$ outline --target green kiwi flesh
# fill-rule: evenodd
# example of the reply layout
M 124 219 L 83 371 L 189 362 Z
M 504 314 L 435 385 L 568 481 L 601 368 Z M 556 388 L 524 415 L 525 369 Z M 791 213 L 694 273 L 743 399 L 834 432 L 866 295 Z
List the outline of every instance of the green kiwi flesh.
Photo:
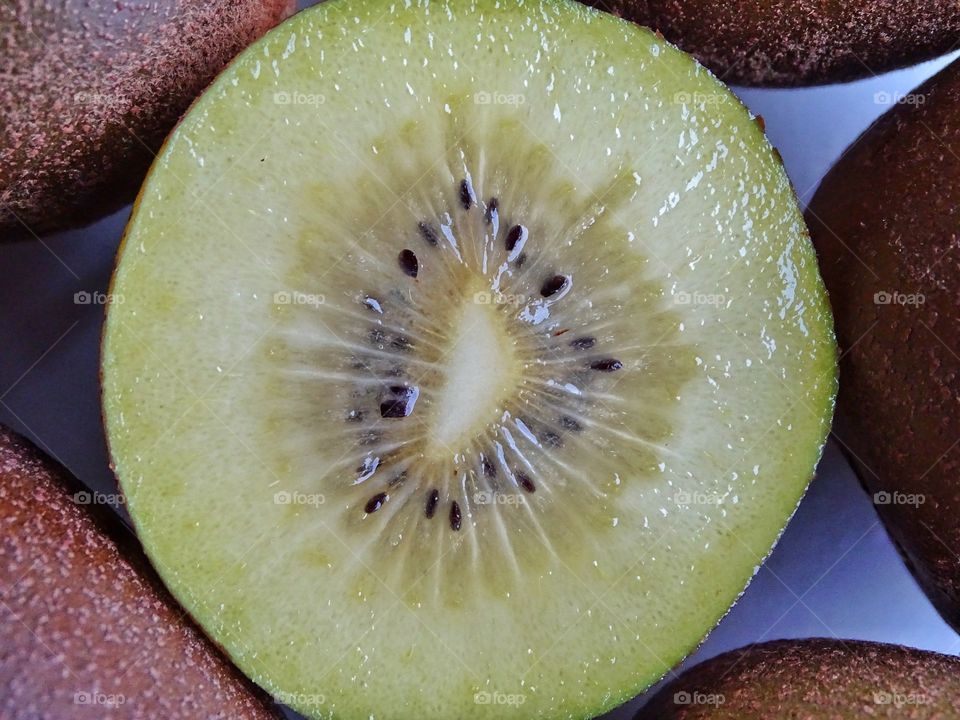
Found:
M 696 645 L 740 593 L 782 530 L 812 476 L 830 421 L 835 386 L 832 323 L 806 230 L 787 177 L 758 125 L 734 97 L 691 59 L 643 29 L 572 2 L 382 3 L 336 0 L 301 13 L 246 51 L 197 103 L 171 137 L 146 181 L 118 260 L 103 346 L 104 408 L 112 456 L 140 537 L 175 595 L 252 678 L 311 717 L 587 717 L 641 692 Z

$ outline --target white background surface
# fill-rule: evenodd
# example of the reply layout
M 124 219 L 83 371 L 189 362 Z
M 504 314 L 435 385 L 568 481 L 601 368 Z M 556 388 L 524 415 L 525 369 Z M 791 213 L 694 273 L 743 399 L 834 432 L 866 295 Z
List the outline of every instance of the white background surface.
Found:
M 873 506 L 832 442 L 809 492 L 773 554 L 759 572 L 748 591 L 687 664 L 754 641 L 791 637 L 830 636 L 888 641 L 955 654 L 960 653 L 960 638 L 945 625 L 919 590 L 877 520 Z M 0 421 L 29 436 L 95 490 L 113 492 L 100 421 L 98 393 L 98 350 L 102 306 L 74 304 L 74 292 L 105 292 L 115 253 L 129 208 L 84 230 L 64 233 L 33 243 L 0 246 Z M 820 178 L 843 151 L 887 107 L 876 101 L 877 94 L 905 93 L 946 63 L 946 59 L 854 84 L 798 90 L 737 90 L 754 112 L 764 115 L 769 137 L 781 153 L 803 203 L 810 199 Z M 639 698 L 606 718 L 620 720 L 628 718 L 643 700 Z

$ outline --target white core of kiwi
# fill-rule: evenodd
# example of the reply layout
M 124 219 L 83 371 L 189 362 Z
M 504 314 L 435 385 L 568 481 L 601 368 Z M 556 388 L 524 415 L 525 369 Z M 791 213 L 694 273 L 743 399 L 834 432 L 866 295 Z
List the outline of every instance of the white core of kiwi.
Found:
M 812 474 L 828 427 L 835 379 L 830 317 L 805 229 L 784 171 L 746 110 L 706 72 L 648 32 L 566 1 L 389 4 L 334 0 L 300 14 L 244 53 L 195 105 L 165 146 L 144 188 L 120 255 L 104 340 L 104 407 L 113 460 L 143 545 L 176 596 L 251 678 L 312 717 L 582 717 L 601 712 L 649 685 L 691 649 L 727 609 L 777 538 Z M 524 698 L 506 707 L 483 697 Z

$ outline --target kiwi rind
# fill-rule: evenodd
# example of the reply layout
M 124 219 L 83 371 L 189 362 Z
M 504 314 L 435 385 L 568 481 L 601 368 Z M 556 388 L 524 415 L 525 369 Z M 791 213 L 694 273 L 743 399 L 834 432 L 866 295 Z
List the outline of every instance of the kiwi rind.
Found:
M 667 39 L 695 56 L 727 83 L 760 86 L 794 86 L 851 81 L 927 60 L 953 50 L 960 39 L 960 6 L 950 0 L 905 0 L 897 3 L 884 0 L 851 0 L 847 2 L 821 2 L 817 0 L 735 0 L 727 3 L 710 0 L 586 0 L 590 4 L 662 32 Z
M 21 436 L 0 425 L 0 520 L 4 561 L 0 565 L 4 621 L 0 625 L 3 652 L 0 661 L 0 715 L 11 720 L 25 720 L 40 717 L 93 717 L 115 708 L 129 718 L 163 718 L 230 717 L 257 720 L 282 717 L 278 705 L 234 668 L 193 624 L 165 590 L 131 534 L 115 515 L 66 470 Z
M 294 0 L 255 0 L 136 4 L 90 3 L 70 0 L 51 13 L 42 3 L 19 3 L 0 7 L 0 43 L 4 48 L 0 74 L 0 241 L 33 238 L 54 231 L 86 224 L 116 210 L 131 200 L 163 139 L 192 101 L 237 53 L 293 11 Z
M 639 712 L 635 720 L 757 720 L 793 717 L 811 720 L 844 720 L 865 717 L 909 718 L 913 720 L 954 717 L 960 713 L 960 658 L 891 644 L 854 640 L 815 638 L 811 639 L 770 641 L 727 652 L 691 668 L 658 691 Z
M 849 148 L 823 181 L 806 215 L 835 312 L 837 334 L 842 348 L 840 393 L 834 433 L 875 502 L 879 515 L 902 550 L 915 576 L 946 621 L 960 629 L 960 492 L 955 481 L 960 467 L 960 449 L 954 444 L 960 427 L 960 363 L 955 342 L 960 333 L 957 299 L 960 259 L 956 254 L 956 208 L 960 203 L 960 68 L 955 62 L 908 95 L 909 99 L 882 117 Z

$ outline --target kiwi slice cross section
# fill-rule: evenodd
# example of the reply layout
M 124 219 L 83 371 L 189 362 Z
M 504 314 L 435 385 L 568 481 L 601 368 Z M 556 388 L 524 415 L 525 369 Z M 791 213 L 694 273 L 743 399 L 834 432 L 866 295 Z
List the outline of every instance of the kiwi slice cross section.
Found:
M 170 138 L 147 179 L 120 253 L 103 342 L 104 408 L 113 460 L 143 546 L 178 599 L 253 679 L 312 718 L 587 717 L 625 700 L 652 683 L 698 643 L 738 596 L 778 536 L 811 478 L 829 425 L 835 381 L 831 319 L 806 231 L 786 174 L 757 124 L 729 92 L 687 56 L 643 29 L 566 0 L 382 3 L 332 0 L 294 17 L 245 52 L 196 104 Z

